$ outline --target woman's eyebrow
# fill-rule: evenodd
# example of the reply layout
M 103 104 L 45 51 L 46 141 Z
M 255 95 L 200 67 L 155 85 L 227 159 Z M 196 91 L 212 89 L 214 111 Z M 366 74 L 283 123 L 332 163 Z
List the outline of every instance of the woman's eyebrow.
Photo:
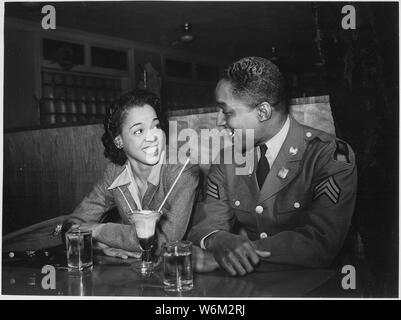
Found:
M 131 126 L 130 129 L 137 125 L 144 124 L 141 122 L 137 123 L 136 123 Z
M 134 124 L 130 127 L 130 129 L 134 127 L 135 126 L 143 124 L 143 122 L 139 122 Z M 159 119 L 158 118 L 154 118 L 153 121 L 159 121 Z

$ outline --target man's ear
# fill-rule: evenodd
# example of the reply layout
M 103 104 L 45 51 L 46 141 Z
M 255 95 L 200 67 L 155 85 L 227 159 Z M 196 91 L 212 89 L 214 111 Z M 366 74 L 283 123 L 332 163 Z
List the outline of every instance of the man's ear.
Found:
M 120 149 L 124 146 L 123 145 L 122 139 L 120 135 L 118 135 L 118 136 L 114 138 L 114 143 L 117 148 Z
M 267 102 L 263 102 L 256 107 L 259 121 L 261 122 L 266 121 L 270 119 L 272 115 L 272 109 L 271 105 Z

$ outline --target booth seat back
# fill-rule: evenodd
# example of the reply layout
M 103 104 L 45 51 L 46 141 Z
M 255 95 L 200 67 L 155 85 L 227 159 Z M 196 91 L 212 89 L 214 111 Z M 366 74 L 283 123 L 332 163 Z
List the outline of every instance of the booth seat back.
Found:
M 36 130 L 8 133 L 4 134 L 4 160 L 3 183 L 3 235 L 7 233 L 32 224 L 61 215 L 69 214 L 90 190 L 95 182 L 101 177 L 107 163 L 103 153 L 103 146 L 100 139 L 103 132 L 102 124 L 93 125 Z

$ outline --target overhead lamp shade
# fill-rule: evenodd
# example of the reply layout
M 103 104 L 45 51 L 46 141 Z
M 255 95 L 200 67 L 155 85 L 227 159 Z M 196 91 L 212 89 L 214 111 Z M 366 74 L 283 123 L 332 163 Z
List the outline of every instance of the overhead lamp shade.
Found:
M 180 40 L 187 43 L 192 42 L 196 38 L 192 33 L 191 31 L 192 27 L 190 23 L 185 23 L 182 27 L 183 29 L 181 37 L 180 35 Z
M 276 49 L 277 48 L 273 47 L 271 49 L 271 56 L 269 60 L 273 62 L 276 62 L 278 59 L 277 52 L 276 54 Z

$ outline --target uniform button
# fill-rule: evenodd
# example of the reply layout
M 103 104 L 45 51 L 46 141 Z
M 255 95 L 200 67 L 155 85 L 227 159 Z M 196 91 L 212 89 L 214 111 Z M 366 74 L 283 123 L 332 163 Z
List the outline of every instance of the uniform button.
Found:
M 237 208 L 240 204 L 240 201 L 238 200 L 236 201 L 235 202 L 235 206 L 237 206 Z
M 310 132 L 306 132 L 306 137 L 310 138 L 311 136 L 312 138 L 312 133 Z
M 263 239 L 268 237 L 267 233 L 263 232 L 260 234 L 260 239 Z
M 262 214 L 263 212 L 263 207 L 259 205 L 257 207 L 256 205 L 255 212 L 258 214 Z
M 296 208 L 296 209 L 300 208 L 300 203 L 299 202 L 295 202 L 294 204 L 294 208 Z

